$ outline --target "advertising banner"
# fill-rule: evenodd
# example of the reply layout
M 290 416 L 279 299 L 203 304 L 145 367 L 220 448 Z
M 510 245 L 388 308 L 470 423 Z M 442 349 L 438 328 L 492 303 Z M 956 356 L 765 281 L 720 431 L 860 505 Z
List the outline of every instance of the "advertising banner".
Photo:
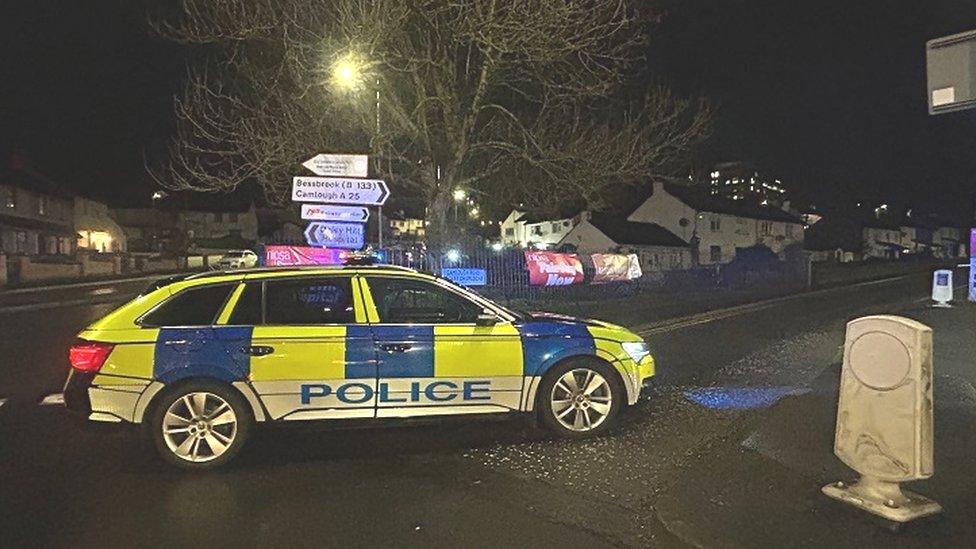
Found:
M 529 277 L 529 284 L 533 286 L 562 286 L 582 283 L 584 279 L 583 266 L 576 254 L 566 254 L 550 252 L 542 252 L 524 251 Z
M 265 249 L 265 266 L 327 265 L 338 265 L 343 263 L 344 250 L 298 246 L 268 245 Z
M 639 264 L 639 260 L 636 254 L 622 255 L 624 254 L 592 254 L 591 256 L 594 268 L 594 277 L 592 281 L 593 284 L 601 284 L 610 282 L 627 281 L 638 279 L 643 275 Z
M 442 268 L 441 273 L 444 278 L 463 286 L 473 287 L 476 286 L 485 286 L 487 283 L 487 274 L 486 269 L 474 268 Z

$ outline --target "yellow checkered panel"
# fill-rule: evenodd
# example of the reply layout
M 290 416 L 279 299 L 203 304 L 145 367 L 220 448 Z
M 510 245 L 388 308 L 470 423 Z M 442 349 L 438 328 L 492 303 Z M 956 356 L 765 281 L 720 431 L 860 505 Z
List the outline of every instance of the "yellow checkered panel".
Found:
M 508 322 L 486 327 L 459 325 L 434 326 L 434 376 L 438 378 L 521 376 L 523 372 L 523 355 L 520 337 L 515 327 Z
M 346 363 L 346 326 L 259 326 L 254 328 L 251 342 L 251 346 L 268 347 L 272 350 L 269 354 L 250 357 L 250 381 L 345 379 Z

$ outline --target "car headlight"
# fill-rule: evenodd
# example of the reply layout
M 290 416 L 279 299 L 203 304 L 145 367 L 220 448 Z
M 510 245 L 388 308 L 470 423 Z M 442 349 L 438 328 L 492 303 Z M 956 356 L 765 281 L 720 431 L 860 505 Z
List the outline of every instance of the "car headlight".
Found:
M 639 363 L 641 360 L 649 355 L 649 348 L 645 342 L 641 341 L 642 342 L 625 342 L 621 344 L 623 349 L 631 358 L 635 363 Z

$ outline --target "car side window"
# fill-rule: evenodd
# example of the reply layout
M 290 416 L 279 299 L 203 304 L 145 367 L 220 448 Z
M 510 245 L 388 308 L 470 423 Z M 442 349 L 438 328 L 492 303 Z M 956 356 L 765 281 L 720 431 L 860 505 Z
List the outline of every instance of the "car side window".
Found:
M 402 324 L 414 323 L 427 324 L 460 323 L 474 323 L 482 310 L 481 306 L 465 298 L 429 282 L 404 278 L 368 277 L 367 281 L 381 323 Z
M 263 321 L 263 284 L 260 282 L 248 282 L 245 286 L 228 320 L 228 325 L 260 325 Z
M 271 280 L 265 281 L 265 323 L 272 325 L 298 325 L 347 324 L 355 322 L 351 277 L 334 277 Z
M 140 319 L 139 324 L 144 327 L 187 326 L 208 326 L 214 324 L 219 314 L 235 285 L 231 284 L 219 284 L 185 289 L 146 314 Z

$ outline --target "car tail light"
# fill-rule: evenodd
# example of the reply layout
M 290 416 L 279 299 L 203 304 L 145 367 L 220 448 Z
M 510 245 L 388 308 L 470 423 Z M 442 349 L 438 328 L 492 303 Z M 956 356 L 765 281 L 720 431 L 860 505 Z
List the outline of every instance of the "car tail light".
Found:
M 92 342 L 80 340 L 69 349 L 69 360 L 72 368 L 81 372 L 98 372 L 101 368 L 115 346 L 108 343 Z

